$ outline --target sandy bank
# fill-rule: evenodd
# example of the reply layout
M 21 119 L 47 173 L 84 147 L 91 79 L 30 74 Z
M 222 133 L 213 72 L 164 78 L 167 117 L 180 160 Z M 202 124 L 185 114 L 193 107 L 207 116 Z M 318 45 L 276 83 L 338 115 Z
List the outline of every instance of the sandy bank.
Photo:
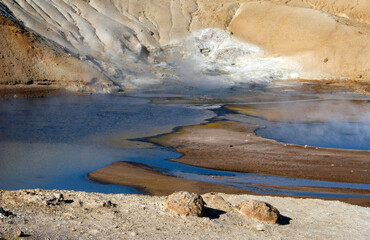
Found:
M 232 110 L 238 113 L 251 116 L 261 117 L 269 121 L 282 122 L 297 122 L 301 123 L 320 122 L 331 122 L 335 121 L 340 122 L 370 122 L 363 113 L 370 112 L 370 106 L 367 99 L 354 99 L 350 100 L 346 99 L 304 99 L 296 101 L 271 102 L 267 103 L 230 105 L 225 106 L 226 109 Z
M 225 121 L 196 126 L 184 127 L 174 133 L 148 139 L 151 141 L 166 146 L 174 146 L 177 151 L 184 154 L 181 158 L 172 160 L 191 165 L 222 170 L 269 174 L 273 175 L 330 181 L 362 183 L 370 183 L 368 172 L 370 171 L 369 164 L 369 151 L 359 151 L 343 150 L 308 147 L 279 143 L 275 141 L 255 136 L 254 131 L 257 126 L 253 125 L 243 124 L 230 121 Z
M 51 96 L 68 94 L 68 92 L 64 89 L 59 87 L 53 86 L 46 86 L 24 85 L 20 85 L 22 84 L 14 86 L 4 85 L 0 85 L 0 99 L 3 98 L 16 98 L 20 97 L 24 98 L 43 97 Z
M 20 230 L 29 235 L 26 239 L 170 239 L 298 239 L 369 239 L 368 224 L 370 220 L 370 212 L 369 208 L 355 206 L 335 201 L 330 201 L 273 197 L 261 197 L 246 195 L 236 195 L 218 194 L 234 206 L 247 199 L 257 199 L 265 201 L 278 208 L 281 214 L 285 217 L 282 225 L 265 223 L 242 216 L 234 210 L 220 211 L 221 205 L 212 201 L 207 202 L 212 218 L 182 217 L 166 210 L 163 205 L 164 197 L 155 197 L 135 195 L 112 195 L 67 191 L 22 190 L 20 191 L 0 191 L 0 202 L 2 208 L 13 213 L 15 215 L 0 219 L 0 237 L 8 239 L 16 239 L 15 235 L 16 231 Z M 60 201 L 55 198 L 59 192 L 63 194 L 64 201 Z M 102 206 L 109 201 L 113 204 L 108 207 Z M 256 228 L 264 230 L 257 232 Z
M 168 195 L 176 191 L 187 191 L 201 194 L 209 192 L 219 192 L 239 194 L 244 193 L 248 193 L 248 191 L 236 188 L 210 183 L 179 178 L 157 172 L 149 166 L 142 164 L 131 162 L 116 162 L 106 167 L 95 171 L 88 174 L 88 178 L 93 181 L 103 183 L 130 186 L 144 193 L 159 196 Z

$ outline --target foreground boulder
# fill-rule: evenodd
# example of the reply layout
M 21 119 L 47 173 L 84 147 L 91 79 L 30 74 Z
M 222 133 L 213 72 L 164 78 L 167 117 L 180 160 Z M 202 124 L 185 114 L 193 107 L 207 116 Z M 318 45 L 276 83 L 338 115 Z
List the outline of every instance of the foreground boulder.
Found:
M 204 206 L 205 205 L 203 200 L 201 196 L 198 194 L 181 191 L 182 192 L 176 192 L 168 196 L 166 200 L 164 202 L 164 206 L 168 209 L 172 211 L 181 215 L 190 216 L 197 216 L 199 217 L 204 216 L 205 209 Z
M 278 221 L 280 214 L 278 210 L 276 208 L 265 202 L 254 200 L 248 200 L 243 202 L 237 206 L 236 207 L 239 211 L 241 213 L 249 217 L 254 218 L 258 220 L 264 221 L 272 223 L 276 223 Z
M 212 208 L 226 212 L 233 210 L 233 206 L 222 197 L 221 196 L 214 193 L 207 193 L 203 195 L 202 196 L 203 200 L 204 200 L 207 207 Z

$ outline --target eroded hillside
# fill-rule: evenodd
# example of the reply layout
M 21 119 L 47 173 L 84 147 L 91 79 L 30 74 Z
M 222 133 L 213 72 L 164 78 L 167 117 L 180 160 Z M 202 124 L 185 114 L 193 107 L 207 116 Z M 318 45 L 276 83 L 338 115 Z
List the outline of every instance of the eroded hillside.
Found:
M 43 38 L 24 29 L 21 24 L 12 21 L 4 16 L 0 16 L 0 34 L 1 38 L 0 45 L 0 75 L 1 83 L 10 85 L 21 84 L 47 85 L 60 86 L 73 91 L 77 91 L 81 90 L 99 92 L 110 92 L 114 87 L 113 83 L 87 63 L 78 60 L 62 48 Z
M 359 1 L 341 0 L 298 0 L 284 1 L 278 0 L 262 1 L 240 0 L 149 0 L 92 0 L 88 1 L 52 0 L 48 1 L 30 0 L 1 0 L 3 15 L 8 18 L 15 18 L 29 30 L 48 40 L 45 49 L 69 51 L 68 60 L 60 61 L 77 67 L 54 67 L 50 73 L 32 79 L 64 80 L 69 79 L 90 82 L 99 79 L 112 81 L 124 89 L 132 89 L 144 86 L 158 86 L 165 82 L 170 84 L 203 86 L 208 85 L 216 86 L 224 85 L 231 86 L 253 82 L 266 83 L 284 79 L 340 79 L 367 82 L 370 77 L 370 2 L 366 0 Z M 35 62 L 40 62 L 32 50 L 24 53 L 22 64 L 35 68 Z M 17 46 L 4 41 L 2 48 L 16 47 L 18 50 L 30 48 L 32 44 L 27 42 Z M 3 69 L 11 65 L 12 59 L 7 57 L 1 63 Z M 80 68 L 88 69 L 90 75 L 78 76 L 72 72 L 83 73 Z M 18 68 L 18 74 L 27 75 L 27 68 Z M 1 34 L 9 38 L 8 30 L 4 26 Z M 2 82 L 18 81 L 14 78 L 3 78 Z

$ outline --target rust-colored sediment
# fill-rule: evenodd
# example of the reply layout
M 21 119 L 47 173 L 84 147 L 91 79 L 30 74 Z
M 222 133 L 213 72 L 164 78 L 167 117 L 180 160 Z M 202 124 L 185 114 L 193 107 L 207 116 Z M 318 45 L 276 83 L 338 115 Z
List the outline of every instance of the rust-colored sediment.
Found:
M 19 84 L 17 85 L 10 86 L 4 85 L 0 86 L 0 99 L 5 98 L 32 98 L 43 97 L 59 95 L 71 94 L 71 93 L 60 87 L 54 86 L 45 86 L 25 85 Z
M 297 80 L 289 80 L 292 82 L 299 82 L 303 85 L 293 87 L 294 90 L 304 92 L 327 93 L 341 93 L 339 92 L 348 93 L 355 93 L 359 94 L 370 95 L 370 84 L 369 79 L 358 80 L 354 79 L 340 80 L 334 79 L 326 80 L 328 79 L 314 80 L 299 79 Z
M 364 120 L 359 113 L 370 112 L 370 104 L 368 104 L 370 98 L 362 99 L 306 99 L 295 101 L 287 101 L 270 103 L 248 104 L 228 105 L 224 107 L 241 114 L 253 116 L 261 117 L 269 121 L 288 122 L 329 122 L 333 121 L 354 122 L 359 122 Z
M 141 192 L 153 195 L 162 196 L 169 195 L 176 191 L 187 191 L 201 194 L 211 192 L 220 192 L 232 194 L 241 194 L 264 195 L 237 188 L 216 184 L 179 178 L 161 173 L 156 171 L 149 166 L 142 164 L 131 162 L 116 162 L 106 167 L 87 174 L 88 178 L 93 181 L 108 184 L 114 184 L 132 187 Z M 329 193 L 350 194 L 365 194 L 369 192 L 365 190 L 341 189 L 331 188 L 297 187 L 269 186 L 279 189 L 295 190 L 300 191 L 312 191 Z M 344 202 L 361 206 L 370 207 L 370 202 L 368 198 L 334 198 L 320 197 L 320 199 L 333 200 L 339 200 Z M 295 198 L 311 198 L 313 197 L 299 196 L 288 196 Z M 272 194 L 275 196 L 279 196 L 286 197 L 286 195 Z M 263 187 L 267 185 L 259 185 Z
M 273 140 L 265 139 L 254 135 L 255 125 L 244 124 L 230 121 L 223 121 L 197 126 L 183 127 L 179 131 L 158 137 L 150 138 L 149 141 L 165 146 L 171 146 L 175 147 L 176 151 L 184 155 L 180 158 L 171 160 L 194 166 L 220 170 L 243 172 L 258 173 L 296 178 L 312 179 L 339 182 L 363 183 L 370 184 L 370 179 L 369 175 L 370 169 L 370 151 L 362 151 L 331 149 L 308 147 L 279 143 Z
M 98 170 L 97 170 L 88 174 L 88 178 L 93 181 L 103 183 L 130 186 L 142 192 L 154 195 L 164 196 L 171 194 L 176 191 L 187 191 L 201 194 L 211 192 L 236 193 L 234 194 L 250 193 L 249 191 L 217 184 L 191 180 L 179 178 L 172 176 L 160 173 L 150 169 L 150 166 L 129 162 L 116 162 L 106 167 Z

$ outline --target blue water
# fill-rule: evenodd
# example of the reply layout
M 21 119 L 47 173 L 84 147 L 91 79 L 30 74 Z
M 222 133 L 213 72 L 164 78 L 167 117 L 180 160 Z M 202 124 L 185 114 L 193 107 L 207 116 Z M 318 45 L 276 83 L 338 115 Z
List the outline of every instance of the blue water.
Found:
M 359 150 L 370 150 L 370 122 L 324 122 L 322 123 L 280 123 L 264 128 L 256 129 L 256 134 L 265 138 L 273 139 L 280 142 L 319 147 L 330 148 L 337 148 Z
M 119 96 L 96 95 L 92 96 L 69 96 L 33 99 L 13 99 L 0 101 L 0 189 L 12 190 L 29 188 L 62 189 L 118 193 L 132 193 L 137 191 L 121 186 L 95 184 L 86 179 L 86 174 L 115 162 L 132 156 L 158 160 L 175 156 L 172 151 L 155 147 L 145 149 L 125 148 L 116 147 L 96 141 L 96 137 L 106 136 L 117 134 L 120 138 L 143 137 L 150 136 L 171 131 L 176 126 L 196 124 L 202 123 L 206 119 L 214 116 L 213 112 L 184 105 L 159 105 L 151 104 L 147 99 Z
M 85 176 L 90 172 L 105 167 L 116 161 L 131 161 L 146 164 L 157 168 L 161 172 L 175 176 L 189 179 L 222 184 L 241 188 L 260 193 L 267 193 L 310 196 L 341 197 L 370 197 L 362 195 L 347 195 L 283 190 L 270 187 L 262 187 L 255 184 L 290 186 L 307 186 L 349 188 L 370 190 L 370 184 L 338 183 L 271 176 L 265 175 L 219 171 L 195 167 L 166 160 L 170 158 L 176 158 L 180 156 L 171 149 L 148 144 L 143 147 L 138 142 L 124 146 L 115 146 L 102 139 L 107 139 L 111 136 L 115 136 L 122 140 L 140 138 L 170 132 L 174 127 L 204 123 L 208 119 L 216 116 L 206 105 L 168 104 L 153 104 L 147 98 L 120 96 L 95 95 L 91 96 L 70 96 L 30 99 L 13 99 L 0 101 L 0 189 L 6 189 L 10 190 L 36 188 L 78 190 L 90 192 L 117 193 L 139 193 L 134 189 L 124 186 L 97 184 L 89 181 Z M 229 119 L 237 118 L 242 119 L 239 114 L 223 116 Z M 273 129 L 278 135 L 279 131 L 270 127 L 259 131 Z M 304 138 L 303 144 L 308 144 L 309 138 Z M 339 138 L 348 141 L 352 141 L 340 135 Z M 359 133 L 364 131 L 359 127 Z

